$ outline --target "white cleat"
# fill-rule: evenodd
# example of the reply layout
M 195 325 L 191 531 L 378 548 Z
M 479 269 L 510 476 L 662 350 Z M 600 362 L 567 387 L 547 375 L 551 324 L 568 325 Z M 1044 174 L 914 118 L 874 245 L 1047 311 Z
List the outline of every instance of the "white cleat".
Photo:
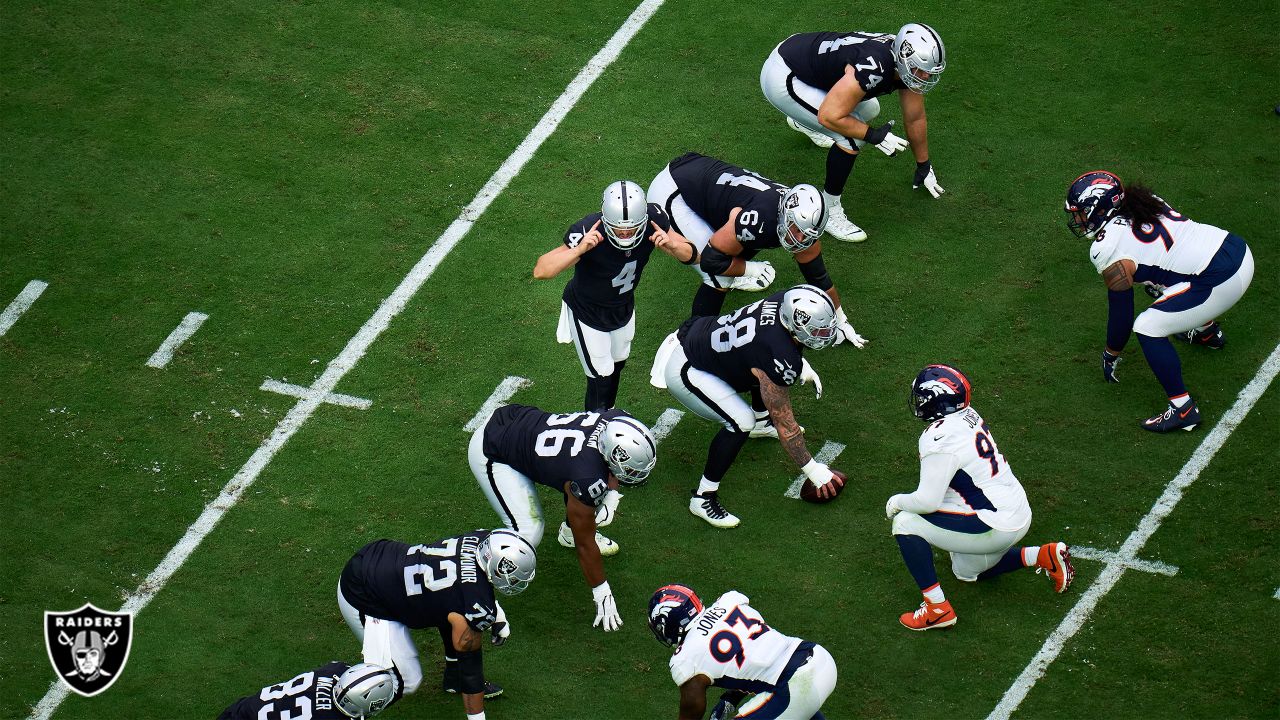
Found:
M 734 528 L 740 523 L 740 519 L 727 511 L 720 503 L 718 499 L 718 493 L 714 491 L 699 495 L 695 490 L 691 498 L 689 508 L 691 513 L 718 528 Z
M 748 436 L 751 438 L 772 438 L 777 439 L 779 435 L 776 427 L 773 423 L 771 419 L 766 417 L 766 418 L 758 420 Z M 804 427 L 800 425 L 800 431 L 804 433 Z
M 837 205 L 828 208 L 829 218 L 824 232 L 840 240 L 848 242 L 863 242 L 868 238 L 867 233 L 861 228 L 848 219 L 842 207 Z
M 804 134 L 816 145 L 823 148 L 829 148 L 834 144 L 834 140 L 830 137 L 822 133 L 812 130 L 789 117 L 787 117 L 787 123 L 792 129 Z
M 602 556 L 611 556 L 617 554 L 620 550 L 620 546 L 614 541 L 597 532 L 595 536 L 595 539 Z M 567 522 L 562 522 L 558 535 L 558 541 L 561 546 L 569 548 L 575 548 L 575 543 L 571 528 L 568 526 Z

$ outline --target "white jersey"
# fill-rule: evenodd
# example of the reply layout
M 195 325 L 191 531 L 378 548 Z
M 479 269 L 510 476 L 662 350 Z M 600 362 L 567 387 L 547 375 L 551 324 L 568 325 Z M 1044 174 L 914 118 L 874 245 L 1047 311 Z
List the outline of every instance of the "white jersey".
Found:
M 1089 250 L 1091 260 L 1099 273 L 1119 260 L 1127 259 L 1136 263 L 1135 280 L 1142 283 L 1148 277 L 1147 285 L 1167 286 L 1200 274 L 1206 269 L 1226 238 L 1227 232 L 1219 228 L 1193 221 L 1169 208 L 1159 223 L 1133 226 L 1127 218 L 1117 217 L 1108 221 L 1098 233 Z
M 919 439 L 920 459 L 932 454 L 950 454 L 959 459 L 959 467 L 950 481 L 938 511 L 975 515 L 989 526 L 997 530 L 1016 531 L 1028 526 L 1032 516 L 1025 492 L 998 448 L 985 422 L 972 407 L 945 416 L 928 426 Z
M 765 624 L 760 614 L 748 605 L 749 599 L 738 591 L 729 591 L 718 598 L 691 621 L 685 638 L 669 662 L 673 679 L 678 687 L 696 675 L 705 675 L 717 686 L 738 688 L 756 692 L 772 689 L 802 641 L 779 632 Z M 722 679 L 742 681 L 725 684 Z

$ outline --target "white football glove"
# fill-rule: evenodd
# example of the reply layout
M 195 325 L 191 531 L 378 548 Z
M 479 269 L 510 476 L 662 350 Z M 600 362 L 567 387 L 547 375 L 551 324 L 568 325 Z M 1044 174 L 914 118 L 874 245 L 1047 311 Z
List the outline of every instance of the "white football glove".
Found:
M 592 627 L 600 626 L 606 633 L 619 629 L 623 622 L 617 610 L 615 601 L 608 582 L 606 581 L 601 584 L 592 588 L 593 596 L 597 609 L 597 613 Z
M 802 471 L 811 482 L 817 487 L 821 487 L 834 479 L 834 475 L 829 466 L 819 461 L 815 458 L 811 458 L 807 464 L 801 467 Z
M 934 170 L 929 162 L 925 160 L 924 164 L 919 162 L 913 184 L 913 189 L 917 189 L 922 186 L 936 199 L 946 192 L 938 182 Z
M 868 341 L 857 333 L 849 321 L 844 311 L 843 307 L 837 309 L 836 314 L 837 326 L 836 327 L 837 345 L 846 342 L 860 349 L 865 347 Z
M 898 495 L 893 495 L 887 502 L 885 510 L 887 519 L 891 520 L 902 510 L 898 505 Z
M 894 122 L 892 120 L 887 123 L 876 128 L 869 127 L 864 139 L 865 141 L 874 145 L 886 155 L 891 156 L 909 147 L 909 141 L 892 133 Z
M 495 599 L 495 605 L 497 610 L 495 623 L 491 627 L 491 643 L 495 646 L 500 646 L 505 644 L 511 633 L 511 629 L 504 610 Z
M 802 359 L 802 369 L 799 380 L 800 384 L 813 383 L 816 395 L 816 400 L 822 398 L 823 388 L 820 378 L 807 359 Z
M 600 505 L 596 511 L 596 524 L 598 528 L 608 526 L 616 516 L 617 508 L 623 495 L 616 490 L 611 489 L 605 495 Z
M 742 276 L 733 278 L 730 284 L 731 289 L 756 292 L 764 290 L 772 283 L 777 273 L 769 261 L 745 261 L 746 267 Z

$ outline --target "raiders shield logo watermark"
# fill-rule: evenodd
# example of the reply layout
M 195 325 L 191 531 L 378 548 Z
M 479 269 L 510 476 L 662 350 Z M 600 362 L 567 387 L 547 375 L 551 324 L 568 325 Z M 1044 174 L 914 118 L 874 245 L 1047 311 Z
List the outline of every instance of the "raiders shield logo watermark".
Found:
M 104 611 L 88 603 L 76 610 L 68 612 L 45 612 L 45 638 L 48 655 L 56 673 L 69 688 L 80 695 L 91 697 L 104 691 L 114 683 L 125 666 L 130 651 L 133 622 L 133 612 L 113 613 Z

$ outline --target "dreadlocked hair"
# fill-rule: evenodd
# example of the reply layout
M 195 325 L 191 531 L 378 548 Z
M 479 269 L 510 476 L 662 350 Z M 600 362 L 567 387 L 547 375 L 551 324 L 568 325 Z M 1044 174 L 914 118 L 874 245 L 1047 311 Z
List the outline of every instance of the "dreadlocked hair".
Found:
M 1160 198 L 1154 194 L 1150 188 L 1137 182 L 1124 190 L 1124 198 L 1117 211 L 1120 215 L 1128 217 L 1134 226 L 1157 223 L 1168 208 L 1167 204 Z

